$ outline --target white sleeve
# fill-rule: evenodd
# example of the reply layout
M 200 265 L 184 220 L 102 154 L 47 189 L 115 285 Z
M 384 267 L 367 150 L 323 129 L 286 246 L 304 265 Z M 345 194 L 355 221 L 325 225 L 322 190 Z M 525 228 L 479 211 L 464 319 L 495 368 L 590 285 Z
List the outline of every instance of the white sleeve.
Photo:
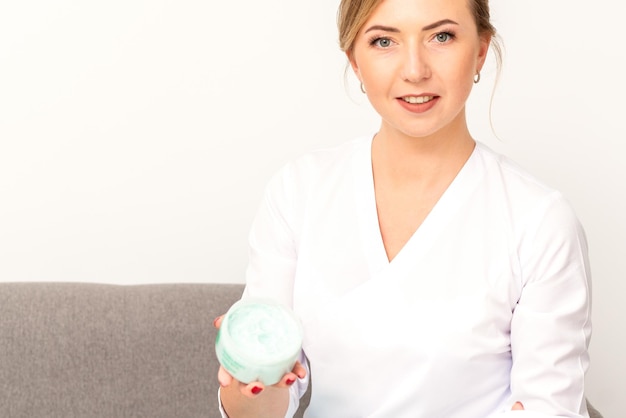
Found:
M 249 236 L 249 263 L 246 272 L 246 286 L 242 297 L 265 297 L 275 299 L 293 309 L 293 287 L 297 258 L 294 219 L 299 195 L 293 186 L 293 179 L 287 166 L 270 180 L 267 186 L 263 200 L 253 223 Z M 293 417 L 299 406 L 299 400 L 307 390 L 309 379 L 309 370 L 304 353 L 301 353 L 300 361 L 307 370 L 307 376 L 303 379 L 298 379 L 290 388 L 290 401 L 286 417 Z M 227 417 L 223 410 L 220 402 L 220 410 L 223 417 Z
M 534 416 L 587 417 L 584 387 L 584 377 L 589 364 L 588 347 L 591 330 L 591 305 L 590 276 L 586 238 L 583 230 L 571 207 L 559 193 L 553 193 L 529 219 L 520 237 L 518 252 L 520 262 L 522 281 L 521 295 L 513 314 L 511 325 L 511 344 L 512 358 L 510 407 L 517 401 L 521 401 L 527 411 L 505 413 L 523 418 Z
M 266 297 L 278 300 L 287 306 L 293 309 L 293 287 L 297 258 L 294 225 L 294 217 L 297 195 L 287 167 L 272 178 L 267 187 L 260 207 L 254 220 L 249 236 L 249 261 L 246 273 L 246 286 L 243 296 Z

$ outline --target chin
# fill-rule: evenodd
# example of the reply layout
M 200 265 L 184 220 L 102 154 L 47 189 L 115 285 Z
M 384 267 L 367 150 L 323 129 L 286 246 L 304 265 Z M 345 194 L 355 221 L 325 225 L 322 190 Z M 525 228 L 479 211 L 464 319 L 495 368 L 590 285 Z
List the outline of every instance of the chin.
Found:
M 407 137 L 418 139 L 426 139 L 430 138 L 434 136 L 441 131 L 441 128 L 431 128 L 429 129 L 423 127 L 419 129 L 402 129 L 397 131 Z

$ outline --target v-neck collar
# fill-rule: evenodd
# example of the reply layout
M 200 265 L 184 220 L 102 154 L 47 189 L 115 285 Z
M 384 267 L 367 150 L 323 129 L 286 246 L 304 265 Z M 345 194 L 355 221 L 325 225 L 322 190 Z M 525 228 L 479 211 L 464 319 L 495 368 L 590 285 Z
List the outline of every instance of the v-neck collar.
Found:
M 381 233 L 377 212 L 372 164 L 371 146 L 373 137 L 368 137 L 359 142 L 359 146 L 353 156 L 352 166 L 355 188 L 355 200 L 358 210 L 358 219 L 363 248 L 367 258 L 371 274 L 373 278 L 379 277 L 395 266 L 401 266 L 406 264 L 409 259 L 413 263 L 426 254 L 439 234 L 447 224 L 449 219 L 464 206 L 464 202 L 469 198 L 473 190 L 479 182 L 480 170 L 475 169 L 479 163 L 478 155 L 480 147 L 478 141 L 468 159 L 422 223 L 392 260 L 388 260 Z

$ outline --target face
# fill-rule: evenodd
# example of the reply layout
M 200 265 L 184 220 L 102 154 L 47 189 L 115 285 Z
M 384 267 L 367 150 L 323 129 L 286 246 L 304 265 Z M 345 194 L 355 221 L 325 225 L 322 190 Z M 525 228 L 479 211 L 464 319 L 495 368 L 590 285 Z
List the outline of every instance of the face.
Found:
M 412 137 L 426 137 L 440 133 L 454 135 L 456 129 L 466 130 L 464 107 L 472 87 L 474 75 L 482 68 L 490 41 L 489 36 L 480 37 L 467 0 L 383 0 L 365 23 L 356 37 L 352 51 L 348 52 L 348 57 L 355 73 L 364 86 L 370 101 L 382 118 L 381 134 L 400 134 Z

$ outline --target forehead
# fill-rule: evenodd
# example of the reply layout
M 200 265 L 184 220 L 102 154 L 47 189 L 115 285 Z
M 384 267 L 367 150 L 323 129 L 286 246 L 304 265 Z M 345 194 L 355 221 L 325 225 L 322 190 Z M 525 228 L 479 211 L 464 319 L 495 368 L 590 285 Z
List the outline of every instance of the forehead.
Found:
M 445 19 L 450 19 L 461 23 L 463 22 L 474 21 L 470 6 L 470 0 L 382 0 L 374 9 L 367 20 L 366 24 L 376 21 L 385 20 L 388 25 L 391 21 L 404 22 L 408 24 L 426 24 Z

